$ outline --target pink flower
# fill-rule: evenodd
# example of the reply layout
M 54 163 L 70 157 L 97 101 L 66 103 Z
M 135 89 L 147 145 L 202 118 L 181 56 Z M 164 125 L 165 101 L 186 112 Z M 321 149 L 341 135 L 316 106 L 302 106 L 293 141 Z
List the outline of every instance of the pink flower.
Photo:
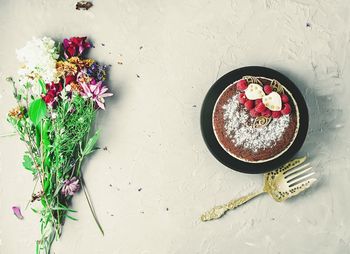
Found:
M 102 81 L 100 81 L 95 84 L 94 83 L 94 82 L 89 84 L 82 82 L 84 83 L 80 83 L 83 89 L 82 96 L 85 98 L 90 98 L 97 103 L 97 104 L 101 109 L 105 109 L 104 102 L 105 102 L 104 98 L 107 97 L 109 97 L 113 95 L 112 93 L 106 93 L 108 89 L 106 86 L 103 86 Z
M 63 184 L 64 184 L 62 188 L 61 193 L 65 196 L 72 196 L 80 190 L 79 178 L 78 180 L 76 177 L 72 177 L 71 179 L 66 179 Z
M 66 58 L 69 58 L 75 56 L 81 55 L 84 51 L 86 49 L 91 47 L 91 45 L 90 43 L 86 41 L 87 37 L 72 37 L 69 39 L 64 39 L 63 42 L 64 54 Z

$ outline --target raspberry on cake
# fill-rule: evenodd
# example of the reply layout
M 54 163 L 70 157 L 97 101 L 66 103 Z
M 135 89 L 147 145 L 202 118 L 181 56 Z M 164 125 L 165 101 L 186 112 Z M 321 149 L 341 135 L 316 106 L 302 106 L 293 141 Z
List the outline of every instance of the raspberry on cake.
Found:
M 218 98 L 214 108 L 212 121 L 216 138 L 223 149 L 232 156 L 240 160 L 253 163 L 258 163 L 268 161 L 277 157 L 287 150 L 293 142 L 296 136 L 299 127 L 299 117 L 297 105 L 291 93 L 281 84 L 276 80 L 263 77 L 258 77 L 246 76 L 236 81 L 225 89 Z

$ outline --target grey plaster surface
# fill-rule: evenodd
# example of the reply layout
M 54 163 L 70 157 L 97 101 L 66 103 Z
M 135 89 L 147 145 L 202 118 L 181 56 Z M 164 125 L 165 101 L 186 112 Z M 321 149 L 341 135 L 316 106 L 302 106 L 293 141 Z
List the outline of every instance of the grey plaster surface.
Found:
M 94 5 L 89 11 L 75 11 L 75 1 L 19 1 L 0 1 L 0 134 L 11 132 L 11 127 L 6 121 L 6 114 L 14 103 L 11 90 L 4 78 L 15 73 L 18 67 L 15 51 L 32 37 L 49 36 L 58 39 L 73 35 L 90 37 L 96 46 L 89 55 L 104 63 L 112 65 L 110 73 L 110 86 L 116 96 L 107 102 L 107 111 L 99 113 L 97 126 L 103 130 L 99 145 L 109 149 L 97 152 L 84 166 L 85 177 L 98 215 L 105 230 L 105 237 L 101 236 L 94 222 L 82 193 L 74 197 L 73 208 L 78 210 L 79 222 L 67 221 L 60 241 L 54 243 L 53 253 L 131 254 L 198 253 L 260 253 L 264 254 L 327 253 L 337 254 L 350 253 L 350 136 L 349 132 L 350 90 L 350 4 L 348 0 L 318 0 L 164 1 L 117 1 L 109 0 L 93 1 Z M 203 223 L 199 221 L 200 214 L 212 206 L 259 188 L 262 183 L 262 175 L 249 175 L 235 172 L 222 165 L 210 154 L 201 137 L 199 122 L 200 107 L 207 90 L 219 77 L 233 69 L 247 65 L 260 65 L 270 67 L 282 72 L 295 82 L 304 94 L 310 111 L 310 128 L 305 144 L 298 155 L 309 155 L 319 178 L 318 184 L 299 197 L 284 203 L 276 203 L 268 196 L 261 197 L 213 222 Z M 35 240 L 39 237 L 38 217 L 29 210 L 23 210 L 24 220 L 20 221 L 12 214 L 11 205 L 18 205 L 24 208 L 32 189 L 32 176 L 21 167 L 24 146 L 17 137 L 0 138 L 0 254 L 34 253 Z

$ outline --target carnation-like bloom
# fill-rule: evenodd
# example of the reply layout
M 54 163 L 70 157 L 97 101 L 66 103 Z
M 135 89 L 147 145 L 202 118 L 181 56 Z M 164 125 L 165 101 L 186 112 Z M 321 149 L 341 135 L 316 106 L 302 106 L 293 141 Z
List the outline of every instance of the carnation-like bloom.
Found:
M 82 96 L 85 98 L 90 98 L 97 103 L 97 104 L 101 109 L 105 109 L 104 102 L 105 102 L 104 98 L 107 97 L 109 97 L 113 95 L 112 93 L 107 93 L 108 88 L 105 86 L 103 86 L 102 81 L 100 81 L 95 84 L 91 84 L 81 83 L 81 85 L 83 89 Z
M 63 42 L 64 54 L 66 58 L 68 58 L 80 55 L 85 51 L 83 50 L 90 48 L 91 46 L 91 44 L 90 43 L 86 41 L 87 37 L 72 37 L 69 39 L 64 39 Z
M 73 82 L 76 82 L 76 77 L 73 75 L 69 75 L 65 76 L 65 84 L 68 85 Z
M 56 65 L 57 75 L 60 77 L 66 75 L 75 75 L 77 73 L 78 69 L 78 68 L 75 64 L 65 61 L 58 61 Z
M 50 106 L 54 107 L 58 99 L 58 96 L 59 94 L 62 90 L 62 85 L 60 82 L 55 84 L 56 83 L 50 82 L 52 83 L 46 84 L 46 87 L 47 91 L 46 95 L 42 95 L 42 97 L 46 104 Z
M 78 57 L 72 57 L 68 59 L 68 62 L 76 65 L 77 66 L 81 69 L 89 67 L 94 63 L 94 60 L 89 58 L 87 59 L 82 59 Z
M 61 193 L 65 196 L 72 196 L 80 190 L 79 178 L 78 180 L 75 176 L 70 179 L 66 179 L 63 183 L 63 188 L 62 186 Z

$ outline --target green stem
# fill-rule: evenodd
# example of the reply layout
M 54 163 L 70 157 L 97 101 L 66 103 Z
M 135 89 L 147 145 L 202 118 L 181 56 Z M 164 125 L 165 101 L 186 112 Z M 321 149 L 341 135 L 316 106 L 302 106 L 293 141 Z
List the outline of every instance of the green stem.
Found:
M 37 177 L 35 181 L 34 187 L 32 193 L 32 197 L 35 192 L 36 187 L 39 179 L 39 177 Z M 26 207 L 24 208 L 27 209 L 31 201 L 30 199 L 27 203 Z
M 61 226 L 57 223 L 56 223 L 55 219 L 51 206 L 47 197 L 48 196 L 45 192 L 44 188 L 44 184 L 43 186 L 44 194 L 47 204 L 49 210 L 52 217 L 53 226 L 54 226 L 56 234 L 55 233 L 56 239 L 59 237 L 59 226 Z M 41 166 L 43 174 L 45 174 L 44 163 L 44 157 L 43 140 L 42 142 L 43 134 L 43 121 L 41 121 L 40 136 L 40 150 L 41 162 Z
M 17 135 L 19 133 L 16 132 L 11 133 L 1 134 L 0 133 L 0 138 L 4 137 L 8 137 Z
M 81 175 L 80 180 L 81 184 L 86 198 L 91 212 L 96 223 L 98 227 L 102 234 L 103 236 L 104 234 L 104 232 L 102 227 L 98 219 L 94 208 L 88 191 L 86 187 L 85 182 L 82 176 Z

